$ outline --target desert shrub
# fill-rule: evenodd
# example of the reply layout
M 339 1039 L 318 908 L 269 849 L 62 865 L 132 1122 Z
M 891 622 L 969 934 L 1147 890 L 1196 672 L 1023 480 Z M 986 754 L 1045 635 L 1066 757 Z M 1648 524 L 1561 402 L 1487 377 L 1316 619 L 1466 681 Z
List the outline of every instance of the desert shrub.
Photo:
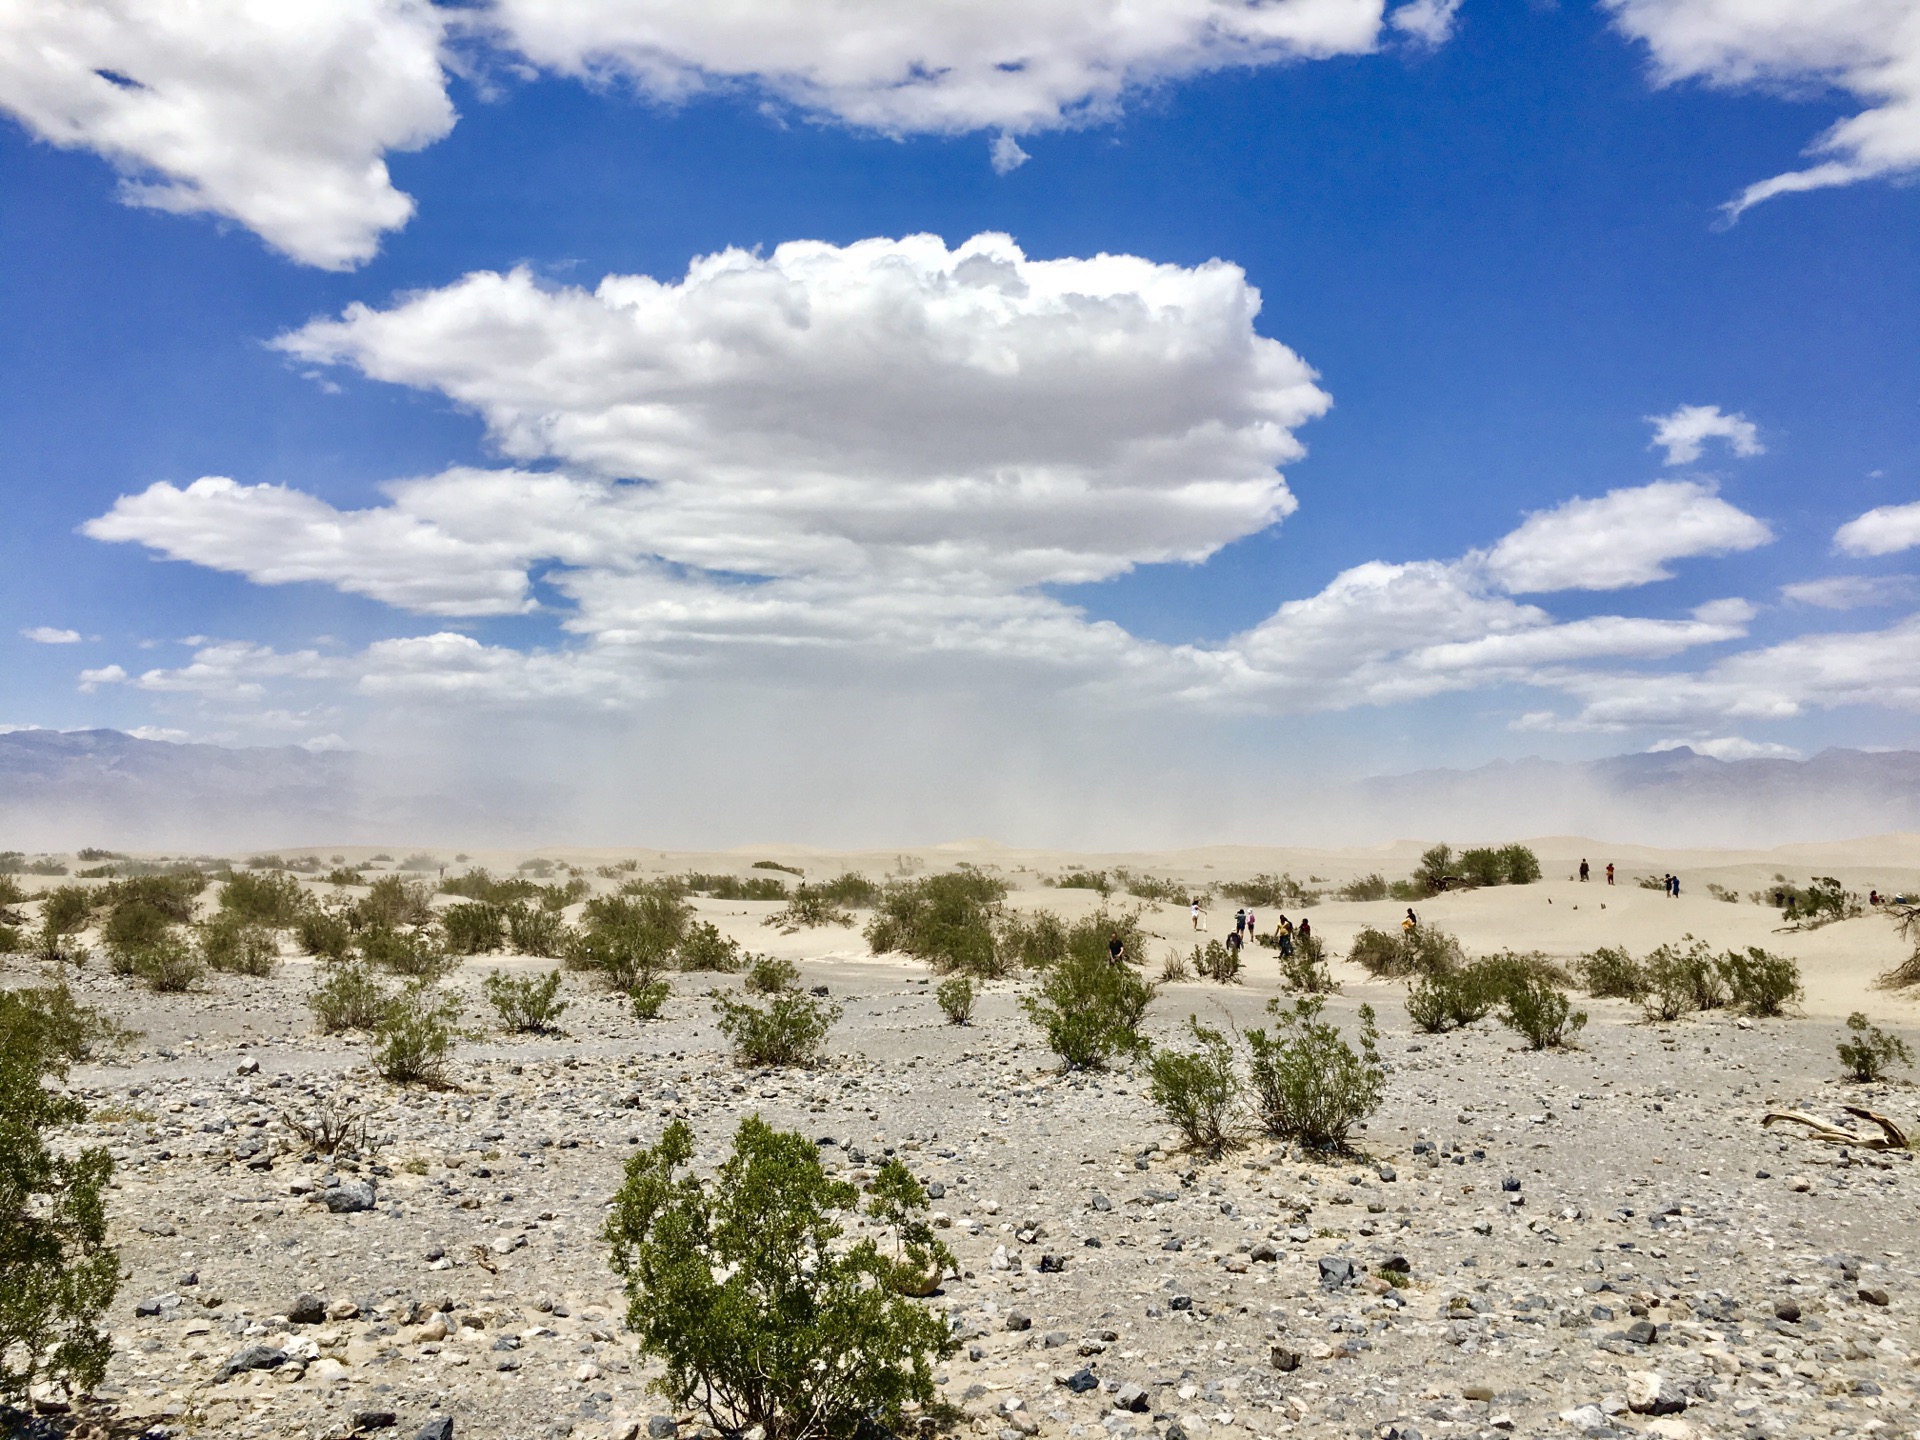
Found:
M 1740 898 L 1737 892 L 1717 883 L 1709 882 L 1704 888 L 1710 897 L 1725 903 L 1735 904 L 1739 903 Z
M 864 875 L 856 872 L 844 872 L 837 877 L 816 883 L 812 888 L 837 904 L 858 908 L 872 908 L 877 905 L 883 895 L 883 887 Z
M 1232 983 L 1238 979 L 1241 966 L 1241 954 L 1239 950 L 1228 947 L 1219 940 L 1210 939 L 1204 946 L 1196 945 L 1189 956 L 1189 963 L 1197 975 L 1222 983 Z
M 1838 1056 L 1846 1070 L 1846 1078 L 1861 1083 L 1875 1082 L 1885 1078 L 1887 1071 L 1896 1065 L 1911 1067 L 1914 1055 L 1905 1041 L 1871 1024 L 1864 1013 L 1856 1011 L 1849 1015 L 1846 1024 L 1854 1039 L 1841 1041 L 1837 1047 Z
M 1305 908 L 1317 904 L 1320 898 L 1319 892 L 1308 889 L 1288 874 L 1261 873 L 1249 880 L 1223 883 L 1219 887 L 1220 893 L 1240 904 L 1271 908 L 1286 906 Z
M 114 910 L 130 906 L 144 906 L 158 911 L 175 923 L 187 923 L 193 919 L 196 899 L 208 883 L 207 876 L 190 868 L 176 873 L 147 875 L 120 880 L 104 886 L 97 893 L 96 904 Z
M 91 922 L 95 908 L 95 893 L 84 886 L 66 885 L 45 892 L 41 897 L 40 950 L 49 962 L 66 956 L 77 959 L 82 955 L 77 946 L 66 945 L 68 939 L 84 931 Z
M 514 903 L 505 909 L 509 946 L 514 953 L 543 958 L 563 958 L 572 933 L 559 912 L 545 907 L 533 908 L 524 903 Z
M 1499 850 L 1489 847 L 1468 848 L 1460 853 L 1455 863 L 1458 876 L 1467 883 L 1476 886 L 1495 886 L 1504 882 L 1505 866 Z
M 1164 956 L 1160 977 L 1161 983 L 1179 983 L 1187 981 L 1190 977 L 1185 958 L 1176 950 L 1168 950 Z
M 245 921 L 277 927 L 289 927 L 296 923 L 306 903 L 306 895 L 300 882 L 294 875 L 281 872 L 249 873 L 236 871 L 223 883 L 219 896 L 220 911 Z
M 1444 973 L 1462 968 L 1465 963 L 1464 951 L 1456 937 L 1436 927 L 1424 925 L 1395 934 L 1365 926 L 1357 935 L 1347 957 L 1375 978 L 1397 978 Z
M 1811 929 L 1842 920 L 1856 918 L 1865 912 L 1861 895 L 1846 890 L 1836 877 L 1813 877 L 1804 889 L 1788 885 L 1781 890 L 1783 919 L 1794 929 Z
M 1646 989 L 1640 1000 L 1649 1020 L 1670 1021 L 1692 1011 L 1721 1008 L 1728 1000 L 1727 977 L 1707 943 L 1685 936 L 1692 943 L 1684 950 L 1673 944 L 1664 944 L 1650 953 L 1641 968 Z
M 665 1003 L 671 996 L 671 986 L 665 979 L 655 979 L 635 986 L 630 992 L 629 996 L 635 1018 L 642 1020 L 650 1020 L 658 1018 Z
M 926 1194 L 898 1162 L 890 1160 L 876 1179 L 865 1217 L 893 1239 L 889 1254 L 868 1229 L 850 1244 L 845 1238 L 860 1195 L 854 1185 L 828 1177 L 812 1141 L 749 1116 L 736 1131 L 731 1154 L 710 1180 L 682 1173 L 694 1156 L 694 1134 L 684 1122 L 674 1121 L 656 1145 L 631 1156 L 604 1231 L 629 1298 L 625 1323 L 644 1353 L 665 1367 L 654 1387 L 675 1409 L 694 1408 L 721 1435 L 760 1434 L 767 1440 L 842 1440 L 909 1432 L 913 1413 L 935 1406 L 934 1364 L 956 1348 L 949 1320 L 903 1294 L 929 1291 L 954 1261 L 922 1218 Z
M 338 866 L 328 871 L 322 878 L 324 883 L 341 888 L 363 884 L 361 874 L 355 869 L 343 866 Z
M 425 852 L 414 852 L 398 862 L 396 869 L 408 872 L 423 872 L 441 869 L 441 863 L 432 855 Z
M 1278 965 L 1281 982 L 1290 991 L 1305 994 L 1330 994 L 1337 988 L 1326 963 L 1324 943 L 1317 935 L 1294 936 L 1292 954 L 1279 956 Z
M 1520 844 L 1512 843 L 1500 848 L 1498 852 L 1502 863 L 1504 883 L 1517 885 L 1533 883 L 1541 879 L 1542 871 L 1538 858 L 1530 848 Z
M 674 888 L 635 881 L 618 895 L 596 897 L 586 904 L 580 928 L 565 957 L 571 967 L 596 971 L 611 987 L 629 991 L 656 978 L 658 973 L 672 967 L 695 914 Z
M 789 874 L 798 877 L 803 877 L 805 873 L 802 869 L 770 860 L 753 861 L 749 868 L 773 871 Z
M 160 943 L 173 933 L 177 922 L 166 912 L 140 899 L 130 899 L 114 905 L 101 929 L 101 936 L 115 974 L 132 974 L 137 955 Z
M 359 954 L 367 962 L 390 974 L 411 979 L 428 980 L 441 978 L 458 968 L 458 958 L 448 954 L 427 932 L 402 929 L 372 928 L 355 938 Z
M 1007 883 L 971 867 L 956 871 L 891 882 L 882 893 L 864 934 L 872 953 L 902 952 L 927 962 L 938 973 L 957 971 L 991 979 L 1005 973 L 1008 967 L 996 944 L 996 933 L 1003 919 Z
M 450 954 L 463 956 L 497 952 L 504 947 L 507 937 L 506 915 L 501 907 L 492 903 L 466 902 L 451 906 L 441 913 L 440 920 L 446 949 Z
M 220 972 L 262 977 L 272 974 L 279 961 L 278 937 L 270 927 L 240 919 L 230 912 L 224 912 L 198 927 L 200 958 L 207 967 Z
M 512 976 L 495 969 L 483 981 L 484 994 L 499 1016 L 503 1027 L 512 1032 L 543 1033 L 557 1029 L 557 1021 L 567 1008 L 567 1001 L 557 999 L 562 977 L 557 969 L 538 976 Z
M 128 953 L 129 972 L 157 993 L 184 993 L 198 984 L 206 970 L 200 957 L 184 937 L 171 929 L 165 935 Z
M 742 963 L 742 949 L 738 941 L 724 935 L 711 922 L 695 922 L 688 927 L 675 950 L 675 956 L 680 970 L 730 973 L 739 969 Z
M 1409 1017 L 1416 1027 L 1426 1033 L 1440 1033 L 1475 1023 L 1491 1012 L 1502 993 L 1495 977 L 1474 966 L 1464 970 L 1446 972 L 1420 977 L 1410 988 L 1405 1002 Z
M 1601 947 L 1583 957 L 1579 967 L 1580 981 L 1589 994 L 1597 998 L 1618 998 L 1638 1002 L 1648 992 L 1648 980 L 1643 967 L 1622 947 Z
M 250 857 L 245 863 L 248 870 L 261 871 L 270 871 L 286 869 L 286 860 L 277 854 L 263 854 Z
M 334 966 L 308 996 L 308 1004 L 322 1033 L 333 1034 L 356 1030 L 371 1031 L 378 1027 L 392 1001 L 391 995 L 370 967 L 362 963 L 350 962 Z
M 447 1066 L 458 1036 L 457 1028 L 462 1006 L 457 998 L 424 983 L 415 983 L 393 997 L 373 1029 L 372 1063 L 377 1073 L 394 1084 L 443 1088 L 447 1082 Z
M 15 906 L 26 902 L 29 897 L 26 891 L 12 876 L 12 872 L 0 871 L 0 908 Z
M 1148 1063 L 1150 1097 L 1179 1131 L 1186 1146 L 1217 1155 L 1230 1143 L 1234 1111 L 1243 1089 L 1231 1043 L 1222 1031 L 1202 1025 L 1190 1014 L 1187 1027 L 1197 1047 L 1193 1050 L 1155 1049 Z
M 1106 871 L 1070 870 L 1056 877 L 1044 877 L 1042 883 L 1057 888 L 1090 890 L 1099 893 L 1103 899 L 1109 898 L 1116 886 Z
M 682 877 L 690 892 L 702 894 L 721 900 L 771 901 L 784 899 L 787 895 L 786 883 L 771 876 L 738 877 L 733 875 L 690 873 Z
M 1065 957 L 1069 950 L 1069 927 L 1057 913 L 1050 911 L 1011 912 L 1003 918 L 998 939 L 998 952 L 1003 962 L 1010 966 L 1035 970 L 1044 969 Z
M 1356 879 L 1341 887 L 1336 893 L 1340 899 L 1359 902 L 1385 900 L 1389 895 L 1389 884 L 1381 874 L 1376 872 Z
M 776 926 L 788 931 L 832 925 L 852 926 L 855 917 L 848 908 L 821 888 L 803 882 L 794 890 L 783 909 L 762 921 L 765 926 Z
M 1341 1035 L 1336 1026 L 1322 1019 L 1325 1003 L 1322 997 L 1306 996 L 1286 1008 L 1276 996 L 1266 1007 L 1277 1023 L 1273 1036 L 1258 1028 L 1245 1034 L 1250 1053 L 1250 1081 L 1259 1122 L 1269 1135 L 1316 1149 L 1345 1149 L 1350 1131 L 1378 1108 L 1384 1092 L 1385 1072 L 1377 1051 L 1378 1032 L 1372 1007 L 1363 1005 L 1358 1012 L 1360 1047 L 1357 1052 Z
M 1182 882 L 1133 871 L 1117 866 L 1112 873 L 1115 885 L 1138 899 L 1179 904 L 1187 903 L 1192 894 L 1192 889 Z
M 1046 1034 L 1049 1045 L 1069 1069 L 1101 1068 L 1119 1056 L 1140 1053 L 1148 1045 L 1137 1029 L 1156 991 L 1153 986 L 1139 977 L 1130 966 L 1111 964 L 1103 948 L 1096 954 L 1072 953 L 1048 969 L 1036 993 L 1022 998 L 1021 1005 Z
M 841 1007 L 803 992 L 783 990 L 770 995 L 764 1008 L 716 995 L 713 1005 L 721 1032 L 732 1042 L 736 1064 L 761 1067 L 782 1066 L 810 1067 L 818 1063 L 825 1038 L 843 1012 Z
M 519 876 L 495 878 L 485 868 L 476 868 L 457 876 L 440 880 L 439 891 L 490 906 L 502 906 L 534 900 L 540 896 L 545 888 L 530 878 Z
M 293 928 L 296 941 L 301 950 L 319 959 L 336 963 L 343 961 L 352 953 L 354 940 L 353 929 L 348 917 L 337 909 L 324 908 L 316 904 L 303 909 Z
M 27 938 L 20 926 L 0 920 L 0 955 L 9 955 L 23 953 L 29 948 Z
M 1501 998 L 1511 989 L 1524 984 L 1541 983 L 1563 987 L 1575 983 L 1572 974 L 1564 967 L 1549 959 L 1541 952 L 1518 952 L 1508 949 L 1474 962 L 1467 969 L 1495 999 Z
M 964 1026 L 970 1023 L 976 998 L 975 989 L 971 979 L 965 976 L 956 976 L 943 981 L 936 989 L 935 998 L 948 1022 L 953 1025 Z
M 356 928 L 393 930 L 403 926 L 423 927 L 433 922 L 432 888 L 424 882 L 409 881 L 398 875 L 384 875 L 373 881 L 367 896 L 361 898 L 354 907 L 353 918 Z
M 1453 877 L 1455 858 L 1451 847 L 1445 844 L 1438 844 L 1424 851 L 1411 879 L 1425 895 L 1442 892 Z
M 1749 947 L 1745 950 L 1728 950 L 1719 963 L 1728 988 L 1730 1002 L 1752 1016 L 1771 1017 L 1781 1015 L 1787 1006 L 1798 1001 L 1804 993 L 1798 965 L 1792 959 L 1770 953 L 1758 947 Z
M 1531 1050 L 1564 1047 L 1573 1033 L 1584 1027 L 1588 1018 L 1585 1012 L 1573 1010 L 1567 995 L 1541 979 L 1530 979 L 1508 987 L 1503 996 L 1502 1023 L 1523 1037 Z
M 743 984 L 749 993 L 766 995 L 796 988 L 799 978 L 798 967 L 790 961 L 769 955 L 763 955 L 755 958 L 746 971 Z
M 105 1147 L 52 1148 L 48 1135 L 86 1119 L 84 1104 L 58 1087 L 74 1061 L 85 1058 L 96 1017 L 76 1005 L 65 988 L 0 990 L 0 1402 L 23 1402 L 31 1385 L 45 1381 L 72 1390 L 87 1390 L 102 1381 L 113 1347 L 98 1322 L 117 1293 L 120 1277 L 118 1252 L 107 1244 L 106 1192 L 114 1165 Z

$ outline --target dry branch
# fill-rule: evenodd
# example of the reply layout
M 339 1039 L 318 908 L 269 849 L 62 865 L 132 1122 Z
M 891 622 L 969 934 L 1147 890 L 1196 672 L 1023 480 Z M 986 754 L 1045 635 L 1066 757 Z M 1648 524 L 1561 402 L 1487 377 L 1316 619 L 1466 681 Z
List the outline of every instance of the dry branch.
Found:
M 1905 1150 L 1910 1148 L 1908 1137 L 1900 1126 L 1889 1117 L 1857 1106 L 1847 1105 L 1842 1107 L 1852 1116 L 1869 1121 L 1880 1128 L 1883 1134 L 1870 1136 L 1798 1111 L 1770 1111 L 1762 1120 L 1763 1128 L 1769 1128 L 1776 1122 L 1790 1122 L 1808 1127 L 1811 1137 L 1826 1143 L 1850 1145 L 1873 1150 Z

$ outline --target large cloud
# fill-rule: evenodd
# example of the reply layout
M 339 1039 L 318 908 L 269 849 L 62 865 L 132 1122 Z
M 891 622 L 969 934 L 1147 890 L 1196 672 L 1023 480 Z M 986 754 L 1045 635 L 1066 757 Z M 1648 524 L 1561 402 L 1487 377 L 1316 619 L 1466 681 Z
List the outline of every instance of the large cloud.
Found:
M 1485 554 L 1486 571 L 1506 590 L 1516 593 L 1543 593 L 1573 589 L 1603 591 L 1639 586 L 1670 577 L 1669 563 L 1680 558 L 1747 551 L 1772 541 L 1770 527 L 1718 497 L 1711 485 L 1692 481 L 1664 481 L 1612 491 L 1597 499 L 1576 498 L 1550 510 L 1535 513 Z
M 439 55 L 445 15 L 423 0 L 328 0 L 323 5 L 266 0 L 11 0 L 0 11 L 0 105 L 39 137 L 58 146 L 95 150 L 125 172 L 122 194 L 134 203 L 182 213 L 209 213 L 236 221 L 301 263 L 339 270 L 363 262 L 376 251 L 381 234 L 406 223 L 414 203 L 392 185 L 383 155 L 426 145 L 446 134 L 454 122 Z
M 1877 507 L 1840 526 L 1835 533 L 1833 542 L 1836 552 L 1857 557 L 1872 557 L 1898 553 L 1920 546 L 1920 501 Z
M 673 99 L 718 82 L 751 81 L 808 112 L 884 132 L 1034 131 L 1112 113 L 1127 89 L 1209 70 L 1366 52 L 1376 45 L 1384 0 L 882 0 L 608 0 L 494 0 L 489 14 L 510 46 L 544 68 L 585 76 L 619 74 L 653 95 Z M 1453 6 L 1418 0 L 1405 27 L 1433 43 L 1445 39 Z
M 1799 92 L 1816 85 L 1841 89 L 1867 108 L 1835 124 L 1809 146 L 1814 164 L 1750 184 L 1727 208 L 1730 217 L 1774 196 L 1907 173 L 1920 167 L 1920 8 L 1910 0 L 1604 0 L 1622 31 L 1647 43 L 1661 84 L 1696 78 L 1721 88 L 1768 87 Z

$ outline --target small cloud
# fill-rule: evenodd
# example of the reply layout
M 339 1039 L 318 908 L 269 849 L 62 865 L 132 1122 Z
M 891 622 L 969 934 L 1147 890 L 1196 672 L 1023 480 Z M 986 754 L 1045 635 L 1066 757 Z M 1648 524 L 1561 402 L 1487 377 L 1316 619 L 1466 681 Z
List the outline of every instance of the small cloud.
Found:
M 1920 545 L 1920 501 L 1904 504 L 1877 507 L 1840 526 L 1834 534 L 1833 547 L 1837 553 L 1859 557 L 1873 557 L 1901 552 Z
M 1781 596 L 1790 602 L 1825 609 L 1841 611 L 1892 605 L 1911 599 L 1915 592 L 1915 577 L 1910 575 L 1884 576 L 1838 576 L 1793 583 L 1781 587 Z
M 138 726 L 124 732 L 137 739 L 174 744 L 188 743 L 191 739 L 190 733 L 180 729 L 152 726 Z
M 79 675 L 80 689 L 86 693 L 93 693 L 100 685 L 124 683 L 128 678 L 126 670 L 117 664 L 111 664 L 102 668 L 82 670 Z
M 1461 0 L 1411 0 L 1393 11 L 1389 17 L 1390 26 L 1412 40 L 1429 48 L 1437 48 L 1450 39 L 1453 32 Z
M 1732 597 L 1709 601 L 1693 608 L 1692 617 L 1704 623 L 1722 625 L 1744 625 L 1753 620 L 1758 613 L 1757 607 L 1744 598 Z
M 0 735 L 40 731 L 45 728 L 37 725 L 23 724 L 0 723 Z
M 20 632 L 24 638 L 39 644 L 58 645 L 79 643 L 84 637 L 77 631 L 46 626 L 37 626 L 25 629 Z
M 997 175 L 1006 175 L 1024 165 L 1031 157 L 1011 134 L 1002 133 L 995 137 L 990 150 L 991 166 Z
M 348 746 L 344 738 L 336 734 L 327 734 L 310 738 L 300 743 L 301 747 L 311 753 L 326 753 L 346 750 Z
M 1691 465 L 1700 459 L 1706 440 L 1723 439 L 1736 456 L 1750 457 L 1765 453 L 1765 448 L 1758 439 L 1757 426 L 1741 414 L 1726 414 L 1715 405 L 1681 405 L 1668 415 L 1644 417 L 1656 428 L 1651 447 L 1666 449 L 1665 465 Z
M 1802 752 L 1792 747 L 1772 742 L 1757 742 L 1738 735 L 1699 739 L 1671 739 L 1658 742 L 1649 748 L 1649 753 L 1662 753 L 1686 747 L 1699 754 L 1725 761 L 1763 758 L 1802 759 Z

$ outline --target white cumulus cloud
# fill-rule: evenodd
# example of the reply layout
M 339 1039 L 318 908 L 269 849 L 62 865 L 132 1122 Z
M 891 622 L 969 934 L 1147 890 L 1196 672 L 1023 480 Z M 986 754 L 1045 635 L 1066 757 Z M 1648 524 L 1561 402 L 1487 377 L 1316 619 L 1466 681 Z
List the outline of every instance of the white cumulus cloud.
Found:
M 39 644 L 58 645 L 79 643 L 83 638 L 78 631 L 47 626 L 36 626 L 24 629 L 20 632 L 24 638 Z
M 1621 31 L 1648 44 L 1656 79 L 1664 85 L 1694 78 L 1721 89 L 1770 88 L 1798 95 L 1820 86 L 1842 91 L 1864 109 L 1834 124 L 1808 146 L 1813 164 L 1751 183 L 1725 207 L 1731 218 L 1774 196 L 1904 174 L 1920 168 L 1920 8 L 1910 0 L 1604 0 Z
M 1840 526 L 1834 535 L 1833 546 L 1838 553 L 1860 557 L 1870 557 L 1898 553 L 1920 545 L 1920 501 L 1877 507 Z
M 1390 26 L 1413 40 L 1430 47 L 1438 47 L 1451 38 L 1462 0 L 1410 0 L 1394 10 L 1388 18 Z
M 1775 742 L 1760 742 L 1736 735 L 1726 736 L 1663 740 L 1650 747 L 1649 753 L 1663 753 L 1685 747 L 1710 758 L 1728 761 L 1760 758 L 1801 759 L 1801 752 L 1793 747 Z
M 180 213 L 206 213 L 236 221 L 299 262 L 331 269 L 350 268 L 375 254 L 381 234 L 407 222 L 414 202 L 392 185 L 383 156 L 431 144 L 455 123 L 439 55 L 446 15 L 424 0 L 97 0 L 12 0 L 0 9 L 0 105 L 36 136 L 59 147 L 95 150 L 123 172 L 122 194 L 129 202 Z
M 717 85 L 749 83 L 809 113 L 885 133 L 953 133 L 989 129 L 1020 134 L 1113 115 L 1128 90 L 1209 71 L 1369 52 L 1382 26 L 1383 0 L 913 0 L 813 0 L 807 5 L 765 0 L 496 0 L 486 14 L 507 46 L 546 70 L 589 77 L 618 76 L 654 97 L 676 99 Z
M 1617 590 L 1671 578 L 1670 562 L 1685 558 L 1747 551 L 1774 539 L 1768 525 L 1718 497 L 1712 485 L 1695 481 L 1663 481 L 1611 491 L 1597 499 L 1577 498 L 1531 516 L 1483 555 L 1487 572 L 1503 589 L 1515 593 L 1545 593 L 1568 590 Z
M 1765 446 L 1759 441 L 1757 427 L 1743 415 L 1725 413 L 1714 405 L 1681 405 L 1667 415 L 1646 417 L 1656 430 L 1651 445 L 1666 450 L 1666 465 L 1686 465 L 1698 462 L 1708 439 L 1724 440 L 1735 455 L 1748 458 L 1764 453 Z
M 1883 576 L 1836 576 L 1786 584 L 1781 587 L 1782 598 L 1798 604 L 1840 611 L 1893 605 L 1912 599 L 1916 590 L 1915 577 L 1907 575 Z

